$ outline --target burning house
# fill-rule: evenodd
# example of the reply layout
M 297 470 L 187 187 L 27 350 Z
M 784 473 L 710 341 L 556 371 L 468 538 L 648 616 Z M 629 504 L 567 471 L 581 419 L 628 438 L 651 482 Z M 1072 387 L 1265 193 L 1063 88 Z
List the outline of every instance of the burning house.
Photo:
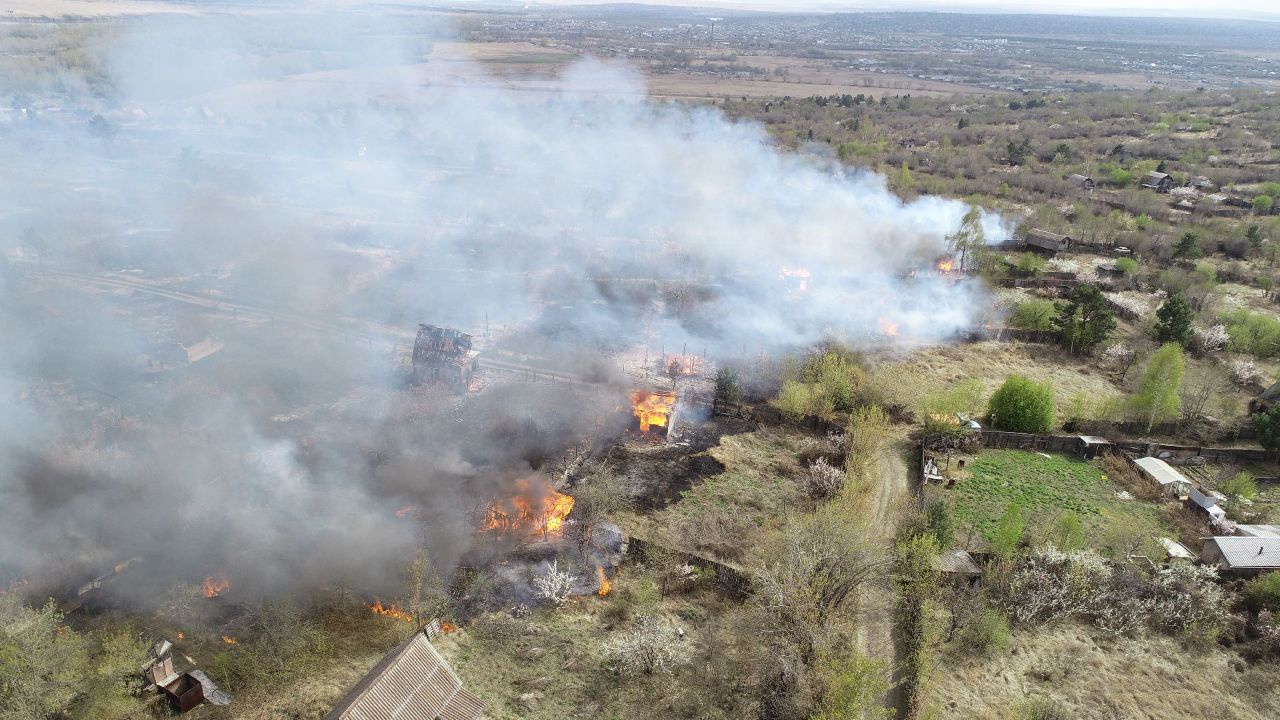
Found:
M 631 393 L 631 401 L 634 422 L 632 426 L 643 435 L 666 437 L 670 431 L 678 398 L 674 392 L 638 390 Z
M 413 378 L 416 383 L 433 384 L 442 384 L 458 389 L 466 389 L 479 368 L 478 351 L 472 350 L 472 336 L 455 329 L 421 324 L 416 338 L 412 355 Z

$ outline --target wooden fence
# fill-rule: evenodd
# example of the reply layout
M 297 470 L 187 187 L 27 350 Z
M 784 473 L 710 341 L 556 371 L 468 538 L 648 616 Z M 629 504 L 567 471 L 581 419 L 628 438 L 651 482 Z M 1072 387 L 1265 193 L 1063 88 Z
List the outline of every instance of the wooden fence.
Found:
M 1111 441 L 1114 447 L 1140 457 L 1159 457 L 1176 462 L 1187 462 L 1194 458 L 1202 458 L 1205 463 L 1231 464 L 1260 463 L 1277 462 L 1276 454 L 1261 449 L 1245 448 L 1190 446 L 1130 441 Z M 1078 453 L 1082 447 L 1080 436 L 1016 433 L 982 429 L 979 433 L 983 447 L 991 448 L 1005 448 L 1045 452 Z
M 742 601 L 749 596 L 752 585 L 752 578 L 742 567 L 692 551 L 668 546 L 654 541 L 632 536 L 627 539 L 626 555 L 642 558 L 649 556 L 655 549 L 672 554 L 687 565 L 714 572 L 714 585 L 718 592 L 731 599 Z

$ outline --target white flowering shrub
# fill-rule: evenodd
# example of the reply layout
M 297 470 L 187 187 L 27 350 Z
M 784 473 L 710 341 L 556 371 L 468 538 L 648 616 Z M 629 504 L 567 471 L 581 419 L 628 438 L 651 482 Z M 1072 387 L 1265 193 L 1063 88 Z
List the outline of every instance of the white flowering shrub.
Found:
M 1250 360 L 1235 360 L 1230 365 L 1230 372 L 1233 382 L 1242 386 L 1250 386 L 1260 381 L 1263 375 L 1254 362 Z
M 558 566 L 558 561 L 554 561 L 545 574 L 533 580 L 534 589 L 538 597 L 558 605 L 562 605 L 570 595 L 572 588 L 578 579 L 569 571 L 559 571 Z
M 1203 352 L 1216 352 L 1222 350 L 1227 344 L 1230 338 L 1224 325 L 1219 324 L 1207 328 L 1193 327 L 1192 336 L 1192 343 L 1195 348 Z
M 1108 347 L 1103 351 L 1102 356 L 1105 363 L 1110 366 L 1118 368 L 1127 366 L 1134 359 L 1136 352 L 1130 347 L 1121 343 L 1117 343 Z
M 660 672 L 670 672 L 675 668 L 689 662 L 692 656 L 691 645 L 675 625 L 665 619 L 650 615 L 638 615 L 633 630 L 621 634 L 605 643 L 603 649 L 605 660 L 623 676 L 630 676 Z
M 834 496 L 844 483 L 844 472 L 839 468 L 831 464 L 824 458 L 820 457 L 808 467 L 805 478 L 809 494 L 816 499 L 824 499 Z

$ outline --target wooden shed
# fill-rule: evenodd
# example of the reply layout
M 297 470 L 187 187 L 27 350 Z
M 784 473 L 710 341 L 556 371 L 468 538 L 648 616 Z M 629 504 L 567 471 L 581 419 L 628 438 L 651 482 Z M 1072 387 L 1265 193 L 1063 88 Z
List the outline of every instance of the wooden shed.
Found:
M 1029 231 L 1026 237 L 1026 245 L 1030 248 L 1035 248 L 1053 253 L 1066 251 L 1070 246 L 1071 240 L 1069 236 L 1037 228 Z

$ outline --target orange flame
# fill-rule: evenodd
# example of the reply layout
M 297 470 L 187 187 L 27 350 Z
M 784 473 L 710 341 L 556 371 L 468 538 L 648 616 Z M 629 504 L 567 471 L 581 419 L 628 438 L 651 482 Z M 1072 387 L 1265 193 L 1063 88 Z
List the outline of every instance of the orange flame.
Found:
M 237 640 L 234 637 L 226 635 L 222 635 L 221 638 L 224 643 L 231 645 L 237 644 Z
M 383 605 L 379 599 L 369 605 L 372 612 L 384 616 L 389 617 L 409 623 L 413 622 L 412 615 L 402 610 L 393 604 L 389 605 Z
M 898 336 L 898 325 L 884 318 L 880 318 L 878 321 L 879 329 L 882 334 L 889 337 Z
M 672 413 L 678 398 L 673 393 L 638 390 L 631 393 L 631 399 L 634 416 L 638 419 L 641 433 L 648 433 L 652 427 L 667 428 Z
M 218 596 L 230 588 L 230 583 L 223 574 L 216 577 L 210 576 L 206 577 L 202 583 L 201 588 L 203 595 L 207 598 L 212 598 Z
M 488 508 L 483 528 L 489 530 L 526 532 L 531 535 L 556 535 L 562 532 L 564 524 L 574 505 L 574 497 L 554 491 L 540 475 L 517 479 L 516 492 L 512 497 L 494 503 Z
M 602 565 L 596 563 L 596 568 L 598 579 L 598 587 L 597 594 L 602 597 L 607 596 L 611 590 L 611 584 L 607 577 L 604 569 Z
M 418 508 L 414 504 L 400 508 L 394 512 L 395 517 L 400 518 L 410 517 L 411 516 L 416 517 L 418 514 Z
M 950 258 L 945 258 L 938 260 L 935 266 L 937 271 L 943 273 L 949 273 L 953 271 L 955 266 L 954 261 Z
M 441 632 L 448 634 L 453 632 L 457 630 L 456 625 L 446 621 L 442 621 L 440 625 Z
M 184 632 L 179 631 L 176 636 L 178 641 L 183 641 L 185 638 Z

